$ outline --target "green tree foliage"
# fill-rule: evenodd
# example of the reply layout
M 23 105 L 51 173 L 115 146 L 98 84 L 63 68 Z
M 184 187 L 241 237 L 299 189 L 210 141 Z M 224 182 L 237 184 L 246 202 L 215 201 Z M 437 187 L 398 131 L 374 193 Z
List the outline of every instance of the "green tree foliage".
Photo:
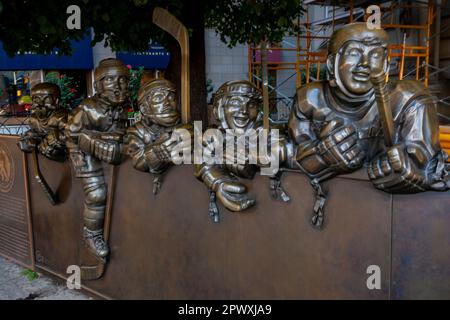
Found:
M 49 53 L 57 47 L 60 54 L 71 54 L 70 40 L 81 40 L 92 27 L 95 34 L 92 45 L 105 39 L 105 45 L 109 45 L 115 50 L 131 50 L 138 51 L 147 49 L 150 39 L 164 43 L 164 33 L 152 24 L 152 11 L 155 6 L 165 7 L 175 14 L 179 13 L 182 4 L 182 0 L 125 0 L 121 1 L 99 0 L 22 0 L 10 1 L 0 0 L 0 40 L 3 44 L 4 50 L 10 55 L 31 51 L 37 53 Z M 66 23 L 69 16 L 66 11 L 70 5 L 78 5 L 81 10 L 81 30 L 68 30 Z
M 216 30 L 222 41 L 232 47 L 239 43 L 247 43 L 250 41 L 254 43 L 259 43 L 264 40 L 271 42 L 280 42 L 286 33 L 292 33 L 297 31 L 297 25 L 293 22 L 303 13 L 302 0 L 231 0 L 229 1 L 212 1 L 208 3 L 206 14 L 206 25 Z
M 53 83 L 59 86 L 61 94 L 61 99 L 60 103 L 63 107 L 68 109 L 72 109 L 78 105 L 82 98 L 83 97 L 79 97 L 78 90 L 79 84 L 77 84 L 74 78 L 68 75 L 64 74 L 60 74 L 57 72 L 51 72 L 46 75 L 45 80 L 47 82 Z
M 12 1 L 0 0 L 0 39 L 6 52 L 11 55 L 21 52 L 32 51 L 38 53 L 48 53 L 57 48 L 60 54 L 71 54 L 70 40 L 78 40 L 83 38 L 92 27 L 94 31 L 93 45 L 105 39 L 105 44 L 111 46 L 115 50 L 126 51 L 130 50 L 138 51 L 147 49 L 150 39 L 163 43 L 166 42 L 166 34 L 151 23 L 153 7 L 158 6 L 166 8 L 175 15 L 179 16 L 183 10 L 183 6 L 205 6 L 205 21 L 207 26 L 215 29 L 223 41 L 231 47 L 239 43 L 246 43 L 250 39 L 257 44 L 264 39 L 273 42 L 280 41 L 286 32 L 295 31 L 293 21 L 302 12 L 301 0 L 221 0 L 199 1 L 165 0 L 125 0 L 121 1 L 99 0 L 22 0 Z M 70 5 L 78 5 L 81 10 L 81 30 L 69 30 L 66 25 L 69 15 L 65 12 Z
M 103 41 L 115 51 L 139 51 L 146 50 L 150 41 L 156 41 L 171 49 L 172 53 L 178 48 L 168 34 L 152 23 L 152 14 L 154 7 L 159 6 L 167 9 L 184 23 L 190 32 L 191 40 L 191 113 L 194 119 L 206 119 L 206 88 L 204 46 L 204 26 L 214 28 L 224 42 L 232 47 L 239 43 L 268 41 L 273 43 L 281 40 L 285 33 L 295 31 L 294 19 L 302 13 L 301 0 L 124 0 L 120 1 L 102 0 L 0 0 L 0 41 L 3 45 L 3 49 L 11 56 L 20 53 L 31 52 L 45 54 L 58 49 L 58 54 L 71 55 L 70 41 L 83 39 L 92 29 L 94 36 L 91 45 Z M 81 30 L 69 30 L 66 25 L 69 16 L 66 12 L 69 5 L 79 5 L 81 12 Z M 180 66 L 180 55 L 173 54 L 168 74 L 170 80 L 176 82 L 180 71 L 172 66 Z
M 138 92 L 141 85 L 142 78 L 144 70 L 144 68 L 140 67 L 136 69 L 132 69 L 131 66 L 128 66 L 130 71 L 130 79 L 129 83 L 130 93 L 130 98 L 134 109 L 137 110 L 137 102 Z

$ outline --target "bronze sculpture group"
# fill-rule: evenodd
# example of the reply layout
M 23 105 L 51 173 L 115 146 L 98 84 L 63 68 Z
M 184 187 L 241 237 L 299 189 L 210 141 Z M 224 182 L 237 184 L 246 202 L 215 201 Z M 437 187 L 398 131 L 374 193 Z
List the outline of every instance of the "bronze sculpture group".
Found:
M 368 177 L 376 188 L 391 193 L 412 193 L 430 190 L 448 190 L 450 186 L 446 154 L 440 149 L 435 100 L 420 82 L 411 80 L 385 81 L 388 71 L 387 49 L 388 37 L 383 29 L 369 30 L 364 23 L 352 23 L 336 31 L 330 39 L 327 64 L 328 80 L 310 83 L 298 89 L 286 131 L 277 135 L 277 158 L 283 167 L 302 172 L 307 175 L 316 191 L 317 199 L 312 223 L 317 227 L 322 227 L 325 198 L 319 183 L 337 175 L 354 172 L 366 166 Z M 107 189 L 102 163 L 120 164 L 125 156 L 130 157 L 135 168 L 154 175 L 154 194 L 160 191 L 163 173 L 172 165 L 171 154 L 181 142 L 171 135 L 177 127 L 192 131 L 190 124 L 180 124 L 180 115 L 177 109 L 177 98 L 175 86 L 165 79 L 157 79 L 143 85 L 139 91 L 138 102 L 142 120 L 130 127 L 126 128 L 129 71 L 118 59 L 105 59 L 95 70 L 96 95 L 85 100 L 68 115 L 58 107 L 59 91 L 54 85 L 46 83 L 36 85 L 32 90 L 33 105 L 29 131 L 20 139 L 19 146 L 25 152 L 39 152 L 50 159 L 62 161 L 69 155 L 72 167 L 84 190 L 84 236 L 87 247 L 98 257 L 105 258 L 109 255 L 109 249 L 103 235 Z M 252 179 L 256 172 L 265 166 L 264 160 L 253 163 L 245 159 L 243 164 L 196 164 L 194 174 L 210 190 L 209 212 L 215 222 L 219 220 L 216 198 L 230 211 L 242 211 L 254 205 L 256 201 L 247 194 L 246 188 L 238 178 Z M 239 134 L 245 134 L 249 129 L 262 130 L 261 92 L 251 83 L 246 81 L 232 81 L 222 85 L 214 96 L 214 113 L 220 130 L 232 129 Z M 289 197 L 281 186 L 278 173 L 269 177 L 273 197 L 287 201 Z M 241 156 L 236 153 L 231 157 Z

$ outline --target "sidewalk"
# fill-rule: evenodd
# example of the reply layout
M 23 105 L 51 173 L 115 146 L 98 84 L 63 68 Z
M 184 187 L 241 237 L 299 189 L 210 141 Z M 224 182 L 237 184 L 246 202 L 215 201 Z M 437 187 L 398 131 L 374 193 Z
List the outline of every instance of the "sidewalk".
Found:
M 92 299 L 78 291 L 68 289 L 64 280 L 56 281 L 39 273 L 39 278 L 30 281 L 27 276 L 22 274 L 25 269 L 1 257 L 0 258 L 0 300 L 84 300 Z

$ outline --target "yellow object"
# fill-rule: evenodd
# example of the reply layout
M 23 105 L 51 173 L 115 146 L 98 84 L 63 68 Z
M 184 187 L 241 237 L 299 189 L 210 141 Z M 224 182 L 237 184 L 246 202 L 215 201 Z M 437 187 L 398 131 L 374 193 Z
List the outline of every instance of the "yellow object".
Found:
M 445 133 L 442 133 L 441 131 L 440 136 L 440 141 L 443 142 L 450 142 L 450 132 L 449 134 Z
M 449 155 L 449 163 L 450 161 L 450 126 L 440 126 L 440 140 L 441 146 L 445 152 Z
M 450 126 L 440 126 L 440 133 L 443 134 L 450 134 Z
M 17 90 L 17 97 L 20 97 L 22 94 L 21 90 Z
M 32 102 L 32 100 L 30 96 L 29 95 L 26 95 L 22 96 L 19 100 L 19 104 L 31 104 Z

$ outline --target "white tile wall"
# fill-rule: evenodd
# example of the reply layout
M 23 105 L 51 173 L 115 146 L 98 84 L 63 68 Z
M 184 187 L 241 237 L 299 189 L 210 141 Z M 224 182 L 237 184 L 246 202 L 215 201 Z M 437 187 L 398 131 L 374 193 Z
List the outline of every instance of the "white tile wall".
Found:
M 205 36 L 206 71 L 206 78 L 211 79 L 214 87 L 215 92 L 224 82 L 234 80 L 248 79 L 248 45 L 238 45 L 231 49 L 224 44 L 212 29 L 205 29 Z M 296 76 L 280 86 L 279 91 L 284 95 L 290 97 L 295 94 L 296 84 Z M 280 83 L 286 79 L 296 71 L 293 70 L 282 70 L 277 73 L 278 82 Z M 296 52 L 283 52 L 283 61 L 295 62 L 296 58 Z M 286 37 L 286 40 L 296 46 L 296 37 Z M 287 43 L 284 47 L 290 47 Z M 210 99 L 211 95 L 207 98 Z
M 214 92 L 226 81 L 246 79 L 248 78 L 248 49 L 247 45 L 238 45 L 231 49 L 227 47 L 227 45 L 222 42 L 212 29 L 205 29 L 205 43 L 206 65 L 206 78 L 211 79 L 214 87 Z M 210 99 L 211 95 L 207 98 Z
M 100 61 L 107 58 L 114 58 L 117 56 L 116 55 L 109 46 L 107 47 L 104 46 L 104 41 L 97 43 L 93 48 L 93 58 L 94 68 L 97 67 Z

